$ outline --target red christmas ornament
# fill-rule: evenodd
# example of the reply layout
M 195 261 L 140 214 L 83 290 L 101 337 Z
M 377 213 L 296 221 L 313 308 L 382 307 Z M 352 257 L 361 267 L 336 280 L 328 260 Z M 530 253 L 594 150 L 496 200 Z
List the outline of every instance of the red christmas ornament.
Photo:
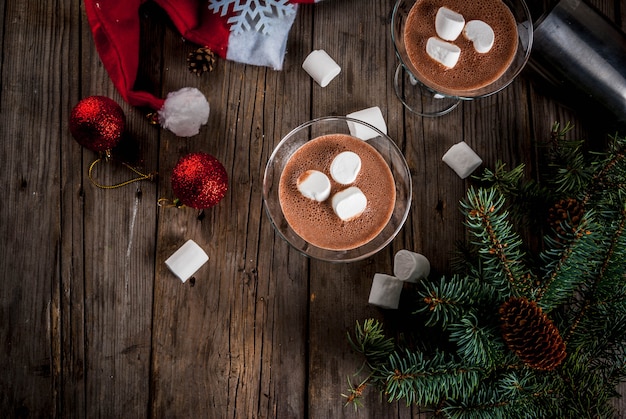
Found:
M 172 171 L 171 178 L 172 187 L 174 195 L 180 202 L 186 206 L 198 209 L 203 209 L 215 206 L 225 195 L 228 189 L 228 176 L 224 167 L 216 158 L 206 153 L 198 152 L 182 156 Z
M 101 96 L 91 96 L 83 99 L 74 107 L 71 113 L 69 123 L 69 128 L 72 135 L 79 144 L 93 151 L 100 152 L 111 150 L 120 140 L 125 129 L 126 118 L 122 108 L 113 100 L 107 97 Z

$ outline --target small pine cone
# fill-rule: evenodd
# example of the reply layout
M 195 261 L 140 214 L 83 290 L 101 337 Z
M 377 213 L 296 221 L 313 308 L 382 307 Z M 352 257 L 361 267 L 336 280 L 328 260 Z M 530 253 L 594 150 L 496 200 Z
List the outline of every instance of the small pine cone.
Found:
M 510 350 L 514 352 L 525 364 L 532 368 L 540 370 L 552 370 L 559 366 L 566 356 L 565 344 L 558 330 L 537 304 L 524 298 L 512 297 L 501 306 L 499 311 L 503 338 Z
M 572 198 L 558 200 L 548 211 L 548 221 L 550 226 L 557 234 L 557 239 L 572 233 L 565 230 L 564 222 L 568 222 L 569 228 L 576 228 L 579 224 L 584 214 L 584 208 L 582 203 L 576 199 Z
M 213 51 L 206 47 L 202 47 L 190 53 L 187 58 L 188 67 L 191 72 L 199 76 L 207 72 L 213 71 L 214 67 L 215 67 L 216 57 Z

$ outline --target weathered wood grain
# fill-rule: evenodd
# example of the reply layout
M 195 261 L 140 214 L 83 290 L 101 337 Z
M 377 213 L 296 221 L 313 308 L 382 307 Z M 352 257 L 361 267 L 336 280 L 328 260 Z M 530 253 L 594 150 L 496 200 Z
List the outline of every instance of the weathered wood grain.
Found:
M 2 282 L 0 289 L 0 340 L 2 344 L 0 364 L 0 405 L 6 416 L 47 416 L 56 411 L 61 384 L 58 380 L 62 364 L 59 357 L 62 324 L 60 287 L 62 243 L 61 229 L 63 214 L 59 201 L 64 125 L 68 107 L 73 98 L 69 87 L 74 76 L 70 73 L 69 54 L 63 50 L 72 44 L 75 48 L 78 26 L 68 26 L 77 17 L 77 9 L 68 4 L 58 10 L 48 3 L 12 2 L 1 7 L 0 16 L 2 23 L 0 71 L 0 137 L 4 143 L 0 149 L 1 172 L 0 189 L 3 203 L 0 207 L 0 259 Z
M 458 203 L 474 180 L 462 180 L 440 160 L 448 147 L 464 140 L 484 159 L 484 167 L 493 167 L 499 159 L 512 167 L 523 162 L 529 175 L 536 177 L 541 170 L 542 146 L 554 121 L 574 123 L 572 136 L 600 144 L 610 134 L 600 122 L 586 117 L 584 107 L 563 103 L 527 69 L 510 87 L 494 96 L 467 103 L 441 118 L 420 118 L 404 110 L 391 86 L 397 63 L 389 31 L 393 1 L 327 0 L 315 5 L 301 5 L 289 38 L 283 71 L 218 60 L 216 70 L 199 78 L 187 71 L 186 57 L 196 46 L 182 40 L 161 8 L 150 2 L 141 7 L 141 51 L 137 87 L 162 96 L 181 87 L 196 86 L 206 94 L 212 107 L 209 122 L 195 138 L 183 139 L 146 122 L 145 111 L 127 105 L 114 88 L 95 50 L 81 1 L 46 2 L 7 0 L 0 9 L 0 134 L 0 189 L 3 200 L 0 211 L 0 411 L 9 417 L 54 417 L 411 418 L 427 416 L 418 409 L 383 400 L 370 388 L 366 394 L 366 407 L 355 414 L 342 398 L 362 361 L 349 347 L 345 334 L 366 317 L 384 319 L 391 334 L 406 326 L 405 313 L 379 310 L 367 304 L 372 278 L 376 272 L 391 273 L 394 252 L 406 247 L 429 257 L 433 276 L 448 274 L 457 242 L 466 238 Z M 411 170 L 414 196 L 408 221 L 396 239 L 380 253 L 359 263 L 337 264 L 309 260 L 290 248 L 274 231 L 263 209 L 262 188 L 265 163 L 282 136 L 298 125 L 317 116 L 345 114 L 374 105 L 381 107 L 390 134 L 404 153 Z M 128 129 L 123 146 L 113 154 L 146 172 L 159 171 L 158 179 L 111 190 L 98 189 L 88 180 L 87 167 L 98 155 L 79 146 L 68 132 L 69 113 L 78 100 L 89 95 L 106 95 L 119 102 L 126 114 Z M 198 150 L 217 156 L 230 175 L 230 190 L 220 205 L 202 212 L 157 206 L 159 198 L 173 199 L 169 176 L 179 157 Z M 197 241 L 211 259 L 184 285 L 166 268 L 164 261 L 189 238 Z M 325 88 L 318 87 L 300 66 L 313 49 L 324 49 L 342 66 L 342 73 Z M 99 182 L 112 185 L 132 175 L 116 161 L 99 163 L 95 173 Z M 590 2 L 621 27 L 626 29 L 626 6 L 614 0 L 595 0 Z M 614 404 L 623 415 L 625 403 L 619 398 Z
M 152 303 L 154 277 L 155 231 L 157 212 L 157 190 L 155 184 L 144 182 L 113 189 L 101 189 L 94 186 L 87 176 L 87 167 L 99 156 L 88 150 L 82 150 L 82 167 L 74 169 L 82 172 L 81 202 L 82 244 L 82 278 L 84 335 L 73 336 L 72 344 L 84 345 L 83 357 L 84 371 L 85 410 L 76 414 L 92 417 L 144 416 L 148 411 L 151 345 Z M 93 175 L 103 185 L 113 185 L 135 176 L 119 162 L 127 161 L 146 172 L 156 170 L 159 130 L 146 124 L 145 113 L 126 104 L 114 89 L 95 49 L 87 22 L 83 15 L 82 23 L 80 96 L 102 95 L 111 97 L 121 105 L 126 114 L 127 126 L 125 136 L 112 152 L 112 161 L 99 163 Z M 147 41 L 158 39 L 160 29 L 155 25 L 148 25 Z M 154 68 L 147 63 L 138 74 L 139 83 L 145 83 L 145 78 Z M 71 136 L 65 135 L 66 141 L 71 141 Z
M 160 160 L 161 167 L 171 168 L 182 154 L 192 151 L 204 151 L 214 155 L 225 165 L 230 176 L 230 189 L 224 201 L 217 207 L 205 211 L 205 219 L 199 223 L 193 210 L 162 211 L 159 220 L 159 236 L 158 265 L 187 238 L 195 239 L 209 254 L 210 260 L 197 275 L 194 287 L 184 286 L 163 268 L 158 270 L 155 297 L 153 376 L 154 400 L 152 410 L 155 416 L 192 413 L 199 406 L 218 415 L 235 417 L 304 416 L 306 409 L 306 328 L 301 327 L 307 322 L 307 260 L 291 250 L 273 233 L 262 208 L 261 191 L 265 162 L 287 128 L 298 124 L 302 111 L 309 117 L 309 85 L 302 89 L 302 74 L 292 65 L 281 72 L 220 61 L 215 71 L 202 77 L 198 83 L 214 106 L 209 123 L 200 136 L 181 144 L 181 139 L 165 137 Z M 189 75 L 179 71 L 164 81 L 164 87 L 189 85 Z M 310 29 L 310 15 L 303 13 L 293 34 L 296 39 Z M 182 58 L 177 53 L 179 38 L 168 34 L 166 46 L 171 51 L 165 56 Z M 304 51 L 289 48 L 289 56 L 301 62 Z M 161 188 L 164 194 L 171 193 L 166 180 Z M 177 65 L 172 58 L 165 65 L 173 68 Z

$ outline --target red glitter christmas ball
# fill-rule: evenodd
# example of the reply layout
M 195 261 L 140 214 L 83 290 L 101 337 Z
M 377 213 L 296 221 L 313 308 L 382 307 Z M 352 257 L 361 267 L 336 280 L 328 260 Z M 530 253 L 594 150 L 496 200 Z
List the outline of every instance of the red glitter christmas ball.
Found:
M 69 128 L 72 135 L 79 144 L 91 150 L 98 152 L 110 150 L 119 142 L 125 129 L 126 118 L 122 108 L 113 100 L 107 97 L 101 96 L 91 96 L 83 99 L 74 107 L 71 113 L 69 121 Z
M 172 187 L 174 195 L 180 202 L 186 206 L 198 209 L 203 209 L 215 206 L 225 195 L 228 189 L 228 176 L 224 167 L 216 158 L 206 153 L 197 152 L 186 155 L 180 158 L 173 170 L 171 176 Z

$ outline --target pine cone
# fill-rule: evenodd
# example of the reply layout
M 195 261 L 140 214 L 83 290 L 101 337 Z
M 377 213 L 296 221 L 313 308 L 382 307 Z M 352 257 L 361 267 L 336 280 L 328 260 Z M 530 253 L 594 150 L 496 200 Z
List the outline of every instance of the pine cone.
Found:
M 511 297 L 499 309 L 503 338 L 510 350 L 514 352 L 525 364 L 532 368 L 540 370 L 552 370 L 559 366 L 566 356 L 565 344 L 558 330 L 537 304 L 524 298 Z
M 190 53 L 187 58 L 188 67 L 191 72 L 199 76 L 207 72 L 213 71 L 214 67 L 215 67 L 216 57 L 213 51 L 206 47 L 202 47 Z
M 575 228 L 578 226 L 584 214 L 584 208 L 582 203 L 576 199 L 572 198 L 558 200 L 548 211 L 548 221 L 551 227 L 557 234 L 557 240 L 562 237 L 571 234 L 571 229 L 568 233 L 565 229 L 564 221 L 568 224 L 570 229 Z

